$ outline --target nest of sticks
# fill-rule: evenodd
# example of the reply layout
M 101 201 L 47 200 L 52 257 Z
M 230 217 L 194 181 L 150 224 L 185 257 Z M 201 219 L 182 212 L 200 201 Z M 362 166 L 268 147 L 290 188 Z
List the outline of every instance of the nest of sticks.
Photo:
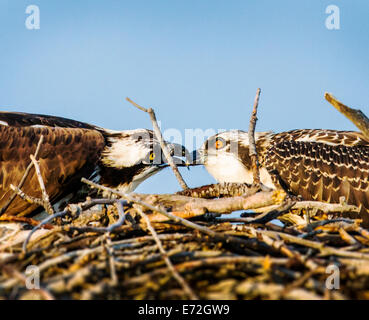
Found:
M 358 208 L 346 204 L 343 198 L 340 204 L 300 201 L 291 197 L 281 190 L 269 190 L 259 183 L 256 159 L 254 185 L 238 184 L 219 184 L 184 190 L 176 194 L 124 194 L 84 179 L 83 182 L 96 189 L 110 192 L 111 198 L 87 199 L 83 202 L 69 205 L 61 212 L 54 213 L 40 178 L 43 199 L 30 199 L 21 192 L 21 185 L 13 188 L 14 192 L 28 201 L 38 201 L 50 215 L 41 222 L 29 218 L 0 215 L 0 277 L 0 299 L 364 299 L 369 298 L 369 232 L 360 226 L 362 220 L 336 215 L 358 212 Z M 225 214 L 241 211 L 240 218 L 228 218 Z M 258 91 L 251 123 L 255 126 Z M 37 172 L 37 153 L 31 160 Z M 154 111 L 141 108 L 149 114 L 155 120 Z

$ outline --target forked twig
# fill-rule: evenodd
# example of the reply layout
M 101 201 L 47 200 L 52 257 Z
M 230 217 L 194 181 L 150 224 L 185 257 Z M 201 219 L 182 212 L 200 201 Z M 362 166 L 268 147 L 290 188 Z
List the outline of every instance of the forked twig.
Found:
M 19 188 L 15 186 L 12 184 L 10 184 L 10 189 L 14 191 L 16 195 L 17 195 L 22 199 L 27 202 L 34 204 L 36 204 L 40 206 L 44 206 L 45 203 L 44 203 L 43 199 L 38 198 L 30 196 L 25 193 Z
M 163 151 L 164 155 L 173 171 L 175 176 L 177 179 L 182 189 L 187 189 L 188 187 L 186 183 L 182 177 L 168 149 L 157 122 L 156 116 L 154 111 L 151 107 L 147 109 L 139 105 L 127 97 L 126 100 L 132 104 L 134 106 L 142 111 L 143 111 L 149 114 L 153 127 L 154 132 L 156 136 L 159 140 L 161 147 Z
M 43 206 L 47 212 L 47 213 L 52 214 L 54 213 L 54 210 L 50 202 L 48 194 L 42 177 L 41 172 L 39 165 L 39 163 L 33 155 L 30 155 L 30 158 L 35 168 L 35 170 L 38 180 L 42 193 L 42 198 Z

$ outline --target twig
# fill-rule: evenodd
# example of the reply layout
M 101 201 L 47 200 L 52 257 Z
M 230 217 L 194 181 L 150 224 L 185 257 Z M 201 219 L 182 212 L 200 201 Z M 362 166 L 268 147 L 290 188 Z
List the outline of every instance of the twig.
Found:
M 200 186 L 202 187 L 191 188 L 175 193 L 177 195 L 181 195 L 196 198 L 202 198 L 209 199 L 221 197 L 230 197 L 250 195 L 251 193 L 255 193 L 259 191 L 259 187 L 245 183 L 234 183 L 224 182 L 226 183 L 221 183 L 206 185 Z
M 182 224 L 193 229 L 196 229 L 215 237 L 216 233 L 215 232 L 205 227 L 200 226 L 185 219 L 179 217 L 168 212 L 167 211 L 157 207 L 155 207 L 142 201 L 131 196 L 127 194 L 95 183 L 84 178 L 82 178 L 81 181 L 95 188 L 116 194 L 127 200 L 138 204 L 147 208 L 152 211 L 160 213 L 170 219 L 174 221 Z
M 352 258 L 369 260 L 369 254 L 366 254 L 358 252 L 351 252 L 334 248 L 334 247 L 325 246 L 324 243 L 321 243 L 309 240 L 304 239 L 291 235 L 279 232 L 263 230 L 264 231 L 259 231 L 273 237 L 283 238 L 282 239 L 288 242 L 297 244 L 319 250 L 322 256 L 329 255 L 334 255 L 342 257 L 347 257 Z
M 185 262 L 175 265 L 176 270 L 183 271 L 191 269 L 196 268 L 211 266 L 222 266 L 228 264 L 233 266 L 236 264 L 258 264 L 262 265 L 265 261 L 265 257 L 233 256 L 222 256 L 220 257 L 213 257 L 204 259 Z M 135 277 L 127 280 L 121 285 L 126 285 L 149 281 L 152 276 L 164 274 L 167 272 L 167 268 L 161 268 Z M 285 258 L 270 258 L 272 264 L 279 265 L 284 265 L 289 260 Z
M 255 246 L 255 242 L 250 242 L 240 238 L 235 237 L 231 237 L 218 232 L 216 232 L 208 228 L 194 223 L 190 221 L 177 216 L 165 210 L 158 207 L 153 206 L 129 195 L 124 193 L 95 183 L 84 178 L 82 178 L 81 181 L 95 188 L 112 193 L 112 194 L 116 194 L 123 198 L 127 200 L 138 204 L 154 212 L 158 212 L 173 221 L 181 224 L 185 226 L 199 231 L 217 239 L 220 241 L 240 243 L 246 246 Z M 249 252 L 249 254 L 255 254 L 255 252 L 245 248 L 244 250 Z M 200 199 L 204 201 L 206 199 Z
M 264 191 L 256 192 L 259 190 L 255 187 L 245 189 L 244 195 L 229 198 L 209 199 L 194 198 L 175 194 L 134 194 L 135 198 L 155 206 L 165 208 L 169 211 L 173 212 L 177 216 L 182 217 L 187 219 L 203 215 L 207 213 L 216 213 L 225 214 L 233 212 L 233 211 L 254 209 L 262 207 L 264 208 L 275 204 L 279 204 L 283 202 L 287 194 L 282 189 L 271 191 Z M 164 217 L 159 214 L 154 214 L 149 216 L 151 221 L 163 221 Z
M 14 281 L 18 281 L 17 280 L 22 282 L 25 283 L 27 282 L 27 279 L 25 275 L 16 270 L 13 270 L 10 266 L 6 266 L 6 265 L 2 267 L 5 272 L 13 277 Z M 51 293 L 47 290 L 44 288 L 35 289 L 37 288 L 33 289 L 31 289 L 32 291 L 37 292 L 45 298 L 43 299 L 50 300 L 55 300 L 55 299 Z
M 345 105 L 339 101 L 331 94 L 326 92 L 324 96 L 327 101 L 332 104 L 335 108 L 352 122 L 364 135 L 368 140 L 369 138 L 369 120 L 366 116 L 361 110 L 353 109 Z
M 190 221 L 177 216 L 165 210 L 158 207 L 153 206 L 141 200 L 131 196 L 127 194 L 102 185 L 97 184 L 82 177 L 81 181 L 93 187 L 98 189 L 116 194 L 127 200 L 138 204 L 149 209 L 154 212 L 157 212 L 176 222 L 193 229 L 195 229 L 214 237 L 219 236 L 223 236 L 213 231 L 206 227 L 201 226 Z M 199 199 L 202 201 L 206 201 L 206 199 Z M 224 200 L 230 200 L 229 199 Z
M 359 213 L 360 209 L 357 207 L 353 205 L 344 204 L 338 203 L 337 204 L 333 203 L 327 203 L 316 201 L 299 201 L 298 200 L 292 208 L 293 209 L 317 209 L 322 211 L 326 213 L 334 212 L 337 213 L 343 213 L 352 212 Z
M 4 215 L 0 217 L 0 221 L 17 222 L 24 223 L 28 224 L 32 226 L 36 226 L 40 224 L 40 221 L 38 221 L 34 219 L 26 217 L 23 217 L 13 216 Z M 51 229 L 54 227 L 51 225 L 44 225 L 43 227 L 46 229 Z
M 294 202 L 287 202 L 268 212 L 263 213 L 255 217 L 249 218 L 241 218 L 221 219 L 217 219 L 217 221 L 242 222 L 245 223 L 261 224 L 264 224 L 272 220 L 277 218 L 281 215 L 288 211 L 294 206 Z
M 114 252 L 114 248 L 112 245 L 111 239 L 109 233 L 106 233 L 106 240 L 105 249 L 108 255 L 109 259 L 110 272 L 111 276 L 111 281 L 112 285 L 117 285 L 118 283 L 118 278 L 115 266 Z
M 23 186 L 33 165 L 32 160 L 27 167 L 21 180 L 18 185 L 18 187 L 20 190 Z M 0 212 L 0 216 L 5 213 L 5 212 L 13 201 L 17 195 L 17 194 L 15 191 L 13 194 L 5 205 L 1 208 Z M 42 144 L 44 139 L 44 137 L 42 134 L 37 145 L 36 150 L 34 155 L 36 159 L 37 158 Z
M 78 215 L 84 210 L 86 210 L 98 204 L 110 204 L 116 202 L 116 200 L 108 199 L 92 199 L 94 200 L 89 200 L 85 202 L 78 205 L 68 205 L 65 210 L 56 213 L 50 216 L 43 220 L 35 227 L 31 230 L 23 244 L 22 249 L 25 254 L 26 252 L 27 245 L 31 238 L 34 232 L 35 232 L 43 226 L 50 222 L 56 218 L 64 216 L 70 213 L 74 215 Z M 118 213 L 120 214 L 120 218 L 118 222 L 123 224 L 125 218 L 121 214 L 121 212 L 118 206 Z M 101 231 L 106 232 L 105 228 L 104 230 L 98 230 L 97 232 Z M 115 228 L 115 224 L 109 227 Z M 111 228 L 109 232 L 113 231 Z
M 144 219 L 148 229 L 152 235 L 163 258 L 168 268 L 172 274 L 173 276 L 178 282 L 186 293 L 190 298 L 192 300 L 198 300 L 197 296 L 192 290 L 181 275 L 178 272 L 174 267 L 169 258 L 166 252 L 163 247 L 161 242 L 155 230 L 152 226 L 149 219 L 145 213 L 138 207 L 136 207 L 137 212 L 141 215 L 140 216 Z
M 260 95 L 261 90 L 262 89 L 258 88 L 256 93 L 252 114 L 250 121 L 248 134 L 249 140 L 249 154 L 251 159 L 253 176 L 253 182 L 256 186 L 260 186 L 261 180 L 260 182 L 259 166 L 258 157 L 256 149 L 255 140 L 255 129 L 257 118 L 257 111 Z
M 93 232 L 106 233 L 111 233 L 116 229 L 123 225 L 125 221 L 125 215 L 122 201 L 116 200 L 115 202 L 117 209 L 119 217 L 119 219 L 113 224 L 107 227 L 85 227 L 85 231 Z M 84 229 L 83 227 L 81 228 L 76 228 L 81 230 Z
M 57 217 L 61 217 L 67 214 L 68 212 L 68 210 L 64 210 L 64 211 L 59 212 L 52 215 L 41 221 L 40 224 L 39 224 L 30 231 L 27 237 L 22 246 L 22 249 L 25 254 L 27 250 L 27 245 L 31 238 L 34 233 L 43 226 L 47 224 Z
M 42 193 L 43 207 L 45 208 L 46 212 L 50 214 L 54 214 L 54 210 L 52 206 L 51 205 L 48 194 L 46 190 L 44 182 L 42 177 L 41 172 L 39 165 L 39 163 L 33 155 L 30 155 L 30 158 L 35 168 L 35 170 L 39 183 Z
M 25 201 L 32 204 L 36 204 L 40 206 L 42 206 L 45 204 L 43 200 L 42 199 L 30 196 L 25 193 L 20 189 L 12 184 L 10 184 L 10 189 L 14 191 L 15 194 Z
M 127 97 L 126 100 L 139 109 L 149 114 L 151 120 L 153 125 L 154 132 L 157 138 L 158 138 L 165 157 L 167 160 L 174 173 L 174 174 L 178 181 L 182 189 L 187 189 L 188 187 L 186 183 L 183 179 L 167 147 L 165 140 L 164 140 L 157 122 L 154 110 L 151 108 L 147 109 L 141 106 L 140 106 Z

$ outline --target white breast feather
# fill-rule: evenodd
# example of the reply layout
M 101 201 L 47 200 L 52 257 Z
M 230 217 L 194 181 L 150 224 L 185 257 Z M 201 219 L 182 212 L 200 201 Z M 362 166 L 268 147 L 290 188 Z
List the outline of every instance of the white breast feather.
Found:
M 220 154 L 216 156 L 208 158 L 205 164 L 206 169 L 217 181 L 221 183 L 225 182 L 240 183 L 244 183 L 253 184 L 253 174 L 251 170 L 247 170 L 243 164 L 236 158 L 231 154 Z M 262 183 L 269 188 L 276 189 L 273 183 L 270 175 L 265 168 L 260 168 L 260 178 Z

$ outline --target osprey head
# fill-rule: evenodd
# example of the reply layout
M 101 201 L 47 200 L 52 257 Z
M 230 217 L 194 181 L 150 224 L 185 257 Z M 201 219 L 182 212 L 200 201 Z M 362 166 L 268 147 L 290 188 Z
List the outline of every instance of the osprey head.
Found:
M 99 176 L 100 175 L 101 183 L 120 189 L 125 192 L 131 192 L 143 181 L 169 165 L 163 153 L 158 139 L 151 130 L 143 129 L 136 129 L 116 132 L 110 131 L 106 134 L 107 140 L 107 144 L 102 154 Z M 167 143 L 168 148 L 177 166 L 184 166 L 187 162 L 183 161 L 182 157 L 186 157 L 187 160 L 191 158 L 189 153 L 185 147 L 179 144 L 171 143 Z
M 203 164 L 211 175 L 219 182 L 248 183 L 252 183 L 251 161 L 249 155 L 249 142 L 248 133 L 240 130 L 233 130 L 216 134 L 205 141 L 200 149 L 194 151 L 193 156 L 192 165 Z M 262 132 L 254 134 L 258 151 L 264 146 L 267 139 L 271 133 L 267 132 Z

